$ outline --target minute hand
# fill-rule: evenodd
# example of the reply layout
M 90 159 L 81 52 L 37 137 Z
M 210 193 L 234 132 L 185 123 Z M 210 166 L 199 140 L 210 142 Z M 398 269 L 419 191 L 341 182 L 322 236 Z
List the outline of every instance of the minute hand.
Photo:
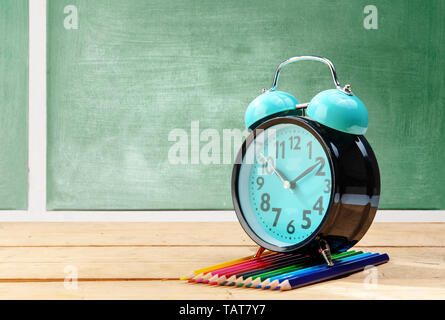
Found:
M 298 181 L 315 169 L 321 162 L 320 161 L 308 168 L 306 170 L 293 180 L 291 181 L 291 185 L 293 185 Z

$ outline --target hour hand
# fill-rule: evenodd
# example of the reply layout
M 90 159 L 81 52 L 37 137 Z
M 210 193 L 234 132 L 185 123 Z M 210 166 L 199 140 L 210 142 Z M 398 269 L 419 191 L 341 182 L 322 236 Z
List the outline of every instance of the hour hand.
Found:
M 290 181 L 292 187 L 293 186 L 294 186 L 297 181 L 298 181 L 311 172 L 321 163 L 321 161 L 317 161 L 315 164 L 308 168 L 297 177 L 294 180 Z
M 270 166 L 275 174 L 281 179 L 283 183 L 283 187 L 286 189 L 290 189 L 291 188 L 291 184 L 285 175 L 283 174 L 277 169 L 275 167 L 271 162 L 266 159 L 262 153 L 260 153 L 261 156 L 263 161 L 269 166 Z

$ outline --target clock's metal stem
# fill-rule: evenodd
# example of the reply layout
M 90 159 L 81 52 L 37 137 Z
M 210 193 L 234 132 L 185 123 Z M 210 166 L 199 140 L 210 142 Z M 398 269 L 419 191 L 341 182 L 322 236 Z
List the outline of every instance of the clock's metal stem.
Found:
M 257 258 L 261 256 L 261 255 L 265 250 L 266 249 L 260 246 L 257 251 L 255 255 L 254 254 L 254 258 Z
M 302 116 L 306 116 L 306 110 L 309 104 L 310 103 L 300 103 L 302 104 L 297 104 L 296 107 L 297 111 L 298 109 L 302 111 Z
M 298 104 L 296 105 L 296 109 L 301 109 L 303 110 L 307 108 L 309 104 L 309 102 L 305 103 Z
M 320 242 L 320 247 L 319 251 L 325 260 L 328 266 L 330 267 L 334 266 L 329 245 L 324 239 L 320 239 L 319 244 Z

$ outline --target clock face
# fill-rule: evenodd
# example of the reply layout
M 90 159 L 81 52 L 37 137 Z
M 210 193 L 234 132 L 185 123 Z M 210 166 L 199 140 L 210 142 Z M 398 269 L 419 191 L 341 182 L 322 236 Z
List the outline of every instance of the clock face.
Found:
M 313 237 L 324 219 L 330 203 L 333 183 L 330 160 L 321 138 L 310 130 L 299 121 L 276 123 L 256 135 L 255 139 L 248 145 L 238 172 L 238 199 L 243 221 L 254 235 L 266 243 L 269 249 L 282 249 L 297 248 Z

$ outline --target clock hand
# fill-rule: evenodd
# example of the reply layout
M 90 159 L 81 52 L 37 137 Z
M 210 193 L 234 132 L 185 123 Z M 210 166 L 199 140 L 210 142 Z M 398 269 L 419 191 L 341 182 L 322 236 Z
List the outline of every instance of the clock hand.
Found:
M 301 179 L 315 169 L 321 162 L 322 161 L 318 161 L 317 163 L 306 169 L 306 170 L 293 180 L 291 181 L 290 182 L 292 186 L 295 186 L 295 183 Z
M 286 189 L 290 189 L 291 185 L 291 184 L 287 178 L 278 170 L 267 160 L 261 152 L 260 153 L 261 157 L 263 158 L 262 160 L 267 163 L 271 167 L 274 172 L 283 182 L 283 187 Z

